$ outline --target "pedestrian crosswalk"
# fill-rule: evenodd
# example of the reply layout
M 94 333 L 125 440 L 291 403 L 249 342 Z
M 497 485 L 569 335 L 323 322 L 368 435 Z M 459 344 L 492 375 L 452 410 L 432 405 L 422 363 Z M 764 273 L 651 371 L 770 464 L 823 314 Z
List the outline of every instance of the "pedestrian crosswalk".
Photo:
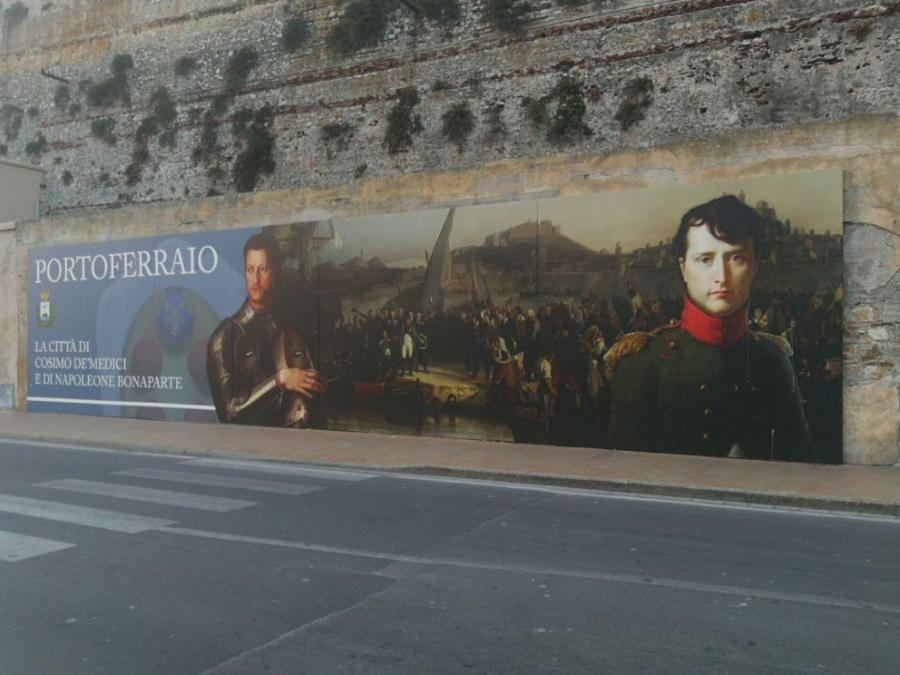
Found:
M 260 502 L 239 498 L 257 492 L 262 497 L 273 494 L 298 497 L 326 489 L 322 486 L 303 482 L 246 477 L 242 475 L 228 475 L 229 471 L 265 474 L 279 474 L 285 478 L 323 478 L 341 481 L 357 481 L 372 478 L 375 474 L 303 467 L 294 465 L 255 463 L 237 460 L 186 460 L 181 463 L 187 470 L 158 469 L 145 467 L 114 472 L 102 480 L 67 478 L 32 484 L 40 491 L 40 498 L 0 493 L 0 513 L 75 525 L 126 534 L 135 534 L 175 526 L 179 521 L 133 513 L 135 502 L 217 513 L 225 513 L 258 506 Z M 77 546 L 73 543 L 0 530 L 0 563 L 13 563 L 66 550 Z M 98 498 L 102 507 L 123 500 L 123 511 L 83 506 L 64 501 L 66 493 L 88 495 Z M 185 491 L 189 485 L 216 487 L 234 491 L 236 495 L 226 497 Z M 62 502 L 50 498 L 50 494 L 62 497 Z M 180 486 L 180 491 L 162 488 Z M 216 473 L 208 473 L 202 469 L 216 469 Z M 133 484 L 145 481 L 151 486 Z

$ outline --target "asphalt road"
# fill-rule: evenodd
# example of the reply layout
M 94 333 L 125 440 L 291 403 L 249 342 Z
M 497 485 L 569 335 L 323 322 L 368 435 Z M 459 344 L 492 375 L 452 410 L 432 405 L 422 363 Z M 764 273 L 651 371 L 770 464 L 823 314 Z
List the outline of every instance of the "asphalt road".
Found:
M 896 673 L 900 667 L 900 520 L 622 496 L 597 492 L 261 463 L 96 451 L 0 441 L 0 673 L 542 673 L 649 672 L 684 673 Z

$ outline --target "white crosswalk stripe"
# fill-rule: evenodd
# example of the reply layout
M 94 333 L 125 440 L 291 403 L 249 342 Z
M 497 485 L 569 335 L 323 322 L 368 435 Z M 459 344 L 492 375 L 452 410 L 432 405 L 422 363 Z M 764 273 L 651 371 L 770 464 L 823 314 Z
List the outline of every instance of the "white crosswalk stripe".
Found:
M 249 461 L 206 458 L 184 461 L 185 465 L 236 470 L 251 472 L 285 475 L 292 475 L 354 482 L 375 478 L 376 474 L 352 470 L 316 468 L 289 464 L 255 461 Z
M 244 478 L 232 476 L 144 468 L 114 472 L 116 475 L 181 483 L 233 488 L 254 491 L 290 495 L 301 495 L 323 489 L 316 486 L 285 482 Z
M 257 505 L 256 502 L 220 497 L 192 494 L 124 485 L 72 479 L 66 479 L 37 484 L 35 486 L 81 493 L 113 497 L 130 500 L 155 503 L 214 512 L 226 512 Z
M 1 531 L 0 532 L 0 561 L 9 562 L 15 562 L 74 547 L 74 544 Z
M 134 534 L 175 524 L 175 521 L 104 510 L 10 495 L 0 494 L 0 512 L 79 525 L 129 534 Z

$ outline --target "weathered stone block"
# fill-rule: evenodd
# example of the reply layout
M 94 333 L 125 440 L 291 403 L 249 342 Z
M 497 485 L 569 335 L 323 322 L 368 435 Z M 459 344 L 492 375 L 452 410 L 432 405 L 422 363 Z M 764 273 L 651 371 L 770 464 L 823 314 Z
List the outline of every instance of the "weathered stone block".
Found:
M 868 384 L 844 388 L 844 462 L 852 464 L 881 465 L 892 465 L 900 459 L 898 452 L 898 429 L 900 429 L 900 414 L 898 414 L 898 389 L 896 385 L 884 384 Z

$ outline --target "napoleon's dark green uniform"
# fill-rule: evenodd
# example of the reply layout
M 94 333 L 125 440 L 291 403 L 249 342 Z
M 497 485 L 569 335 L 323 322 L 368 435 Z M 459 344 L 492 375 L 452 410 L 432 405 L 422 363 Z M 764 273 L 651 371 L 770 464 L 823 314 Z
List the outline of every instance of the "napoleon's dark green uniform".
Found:
M 729 347 L 714 346 L 700 341 L 677 324 L 653 334 L 631 334 L 632 344 L 623 350 L 612 375 L 609 439 L 611 447 L 621 449 L 717 456 L 734 456 L 761 459 L 792 460 L 813 460 L 813 448 L 797 381 L 789 360 L 789 347 L 779 337 L 748 331 Z

